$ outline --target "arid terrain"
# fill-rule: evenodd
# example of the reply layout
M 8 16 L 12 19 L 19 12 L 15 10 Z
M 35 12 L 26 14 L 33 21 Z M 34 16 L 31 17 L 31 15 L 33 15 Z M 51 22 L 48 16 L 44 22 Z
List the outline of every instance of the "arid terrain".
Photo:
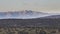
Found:
M 0 22 L 0 34 L 60 34 L 60 19 L 57 18 L 56 20 L 55 18 L 53 19 L 49 18 L 51 19 L 47 19 L 41 18 L 42 19 L 38 18 L 36 19 L 1 19 Z

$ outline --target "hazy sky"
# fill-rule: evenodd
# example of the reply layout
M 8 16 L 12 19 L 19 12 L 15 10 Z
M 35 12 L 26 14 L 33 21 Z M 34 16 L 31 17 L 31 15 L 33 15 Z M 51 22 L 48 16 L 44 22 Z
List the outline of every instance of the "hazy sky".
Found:
M 0 0 L 0 11 L 10 11 L 14 10 L 12 11 L 17 10 L 30 10 L 39 11 L 48 12 L 52 11 L 50 12 L 55 12 L 53 11 L 58 12 L 56 11 L 60 12 L 60 0 Z

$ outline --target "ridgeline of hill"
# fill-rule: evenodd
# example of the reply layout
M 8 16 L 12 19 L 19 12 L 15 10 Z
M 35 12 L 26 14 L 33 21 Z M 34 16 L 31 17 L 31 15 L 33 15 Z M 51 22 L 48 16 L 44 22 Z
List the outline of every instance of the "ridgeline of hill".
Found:
M 45 19 L 41 18 L 37 18 L 35 19 L 0 19 L 0 27 L 55 27 L 59 28 L 60 26 L 60 18 L 54 19 L 56 18 L 52 19 L 51 18 Z

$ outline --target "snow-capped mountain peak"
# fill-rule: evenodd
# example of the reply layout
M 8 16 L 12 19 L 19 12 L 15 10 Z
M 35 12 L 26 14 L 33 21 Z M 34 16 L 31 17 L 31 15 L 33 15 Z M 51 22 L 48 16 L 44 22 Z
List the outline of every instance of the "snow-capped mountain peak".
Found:
M 0 12 L 0 19 L 27 19 L 38 18 L 47 16 L 51 15 L 53 14 L 51 14 L 40 12 L 28 10 L 24 10 L 26 11 L 19 11 L 11 12 L 13 11 L 9 12 Z

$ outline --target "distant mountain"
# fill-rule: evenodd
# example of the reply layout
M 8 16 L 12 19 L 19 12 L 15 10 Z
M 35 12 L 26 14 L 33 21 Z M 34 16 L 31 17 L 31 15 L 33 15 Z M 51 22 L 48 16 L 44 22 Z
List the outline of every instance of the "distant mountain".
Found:
M 59 18 L 60 16 L 60 14 L 56 14 L 52 13 L 54 14 L 50 13 L 46 13 L 34 11 L 28 10 L 24 10 L 26 11 L 16 11 L 12 12 L 14 11 L 4 12 L 0 12 L 0 19 L 29 19 L 42 18 Z
M 27 19 L 38 18 L 47 16 L 51 15 L 51 14 L 40 12 L 28 10 L 24 10 L 26 11 L 17 11 L 11 12 L 13 11 L 9 12 L 11 11 L 7 12 L 0 12 L 0 19 Z
M 51 16 L 41 17 L 41 18 L 45 19 L 43 18 L 48 19 L 50 18 L 51 19 L 56 19 L 60 18 L 60 15 L 49 15 Z

